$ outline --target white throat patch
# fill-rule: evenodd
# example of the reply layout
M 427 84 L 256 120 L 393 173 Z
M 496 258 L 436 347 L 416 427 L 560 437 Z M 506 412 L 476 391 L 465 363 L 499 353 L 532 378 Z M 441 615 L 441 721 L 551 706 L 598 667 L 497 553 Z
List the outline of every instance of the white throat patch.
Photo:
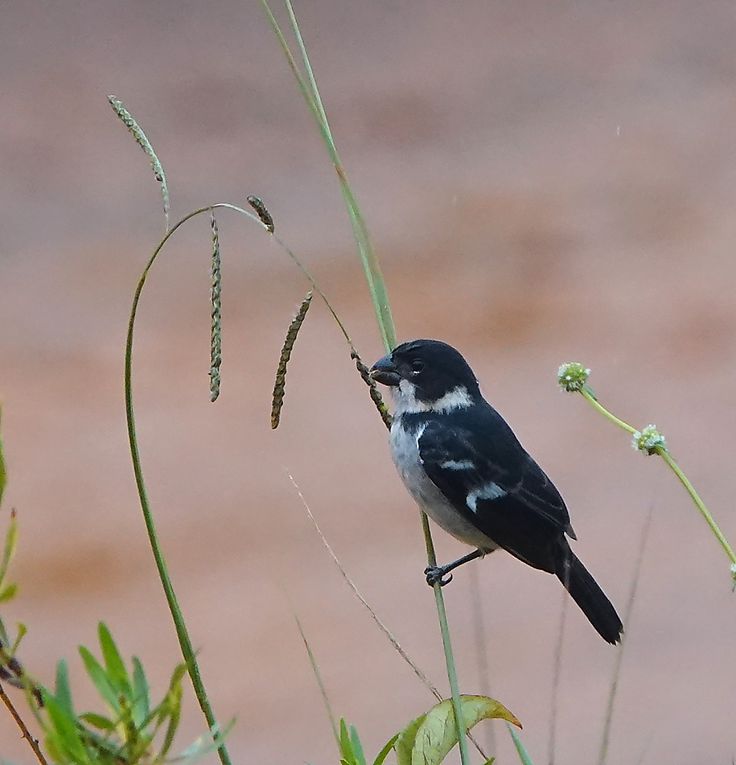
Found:
M 459 409 L 469 408 L 474 403 L 466 387 L 461 385 L 454 388 L 435 401 L 421 401 L 416 398 L 416 386 L 408 380 L 402 379 L 398 387 L 393 389 L 396 414 L 413 414 L 425 412 L 446 413 Z

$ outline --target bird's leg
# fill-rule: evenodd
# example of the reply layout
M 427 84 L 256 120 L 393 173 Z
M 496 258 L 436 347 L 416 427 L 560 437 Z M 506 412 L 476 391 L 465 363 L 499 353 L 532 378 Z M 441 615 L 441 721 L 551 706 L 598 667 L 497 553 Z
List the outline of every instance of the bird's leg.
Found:
M 441 566 L 429 566 L 424 571 L 427 583 L 431 586 L 438 583 L 441 587 L 447 585 L 453 578 L 451 574 L 445 578 L 448 573 L 456 568 L 485 554 L 484 550 L 476 549 L 470 553 L 448 564 Z

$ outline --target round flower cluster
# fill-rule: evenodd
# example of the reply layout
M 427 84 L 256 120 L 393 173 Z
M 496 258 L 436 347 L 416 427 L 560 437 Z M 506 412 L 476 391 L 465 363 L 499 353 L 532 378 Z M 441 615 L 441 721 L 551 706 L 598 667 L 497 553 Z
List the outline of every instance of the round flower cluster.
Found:
M 658 448 L 666 450 L 667 446 L 665 437 L 659 432 L 654 424 L 650 424 L 640 431 L 635 431 L 632 435 L 632 448 L 650 455 L 656 454 Z
M 563 390 L 569 392 L 578 392 L 582 390 L 586 383 L 591 371 L 582 364 L 578 362 L 570 362 L 561 365 L 558 370 L 558 383 Z

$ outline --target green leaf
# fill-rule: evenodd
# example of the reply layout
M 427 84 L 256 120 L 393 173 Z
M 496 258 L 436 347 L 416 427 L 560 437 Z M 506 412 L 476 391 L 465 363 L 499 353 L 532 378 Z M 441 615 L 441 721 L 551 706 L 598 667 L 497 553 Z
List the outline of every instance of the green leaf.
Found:
M 344 719 L 342 717 L 339 722 L 339 744 L 341 757 L 346 761 L 348 765 L 359 765 L 354 752 L 347 725 Z
M 4 457 L 2 439 L 0 435 L 0 503 L 2 502 L 2 498 L 7 481 L 7 476 Z M 1 415 L 1 408 L 0 410 L 0 417 Z
M 98 632 L 100 645 L 107 673 L 108 678 L 113 686 L 130 698 L 131 692 L 131 686 L 129 676 L 121 655 L 107 626 L 101 621 L 98 626 Z
M 377 756 L 374 761 L 372 765 L 382 765 L 388 755 L 395 747 L 395 745 L 399 737 L 399 734 L 396 734 L 386 743 Z
M 45 707 L 53 727 L 51 732 L 57 749 L 65 754 L 68 759 L 79 765 L 93 765 L 77 727 L 75 718 L 53 697 L 49 695 L 45 698 Z
M 102 715 L 95 713 L 84 713 L 80 715 L 80 719 L 101 730 L 108 731 L 115 731 L 115 724 L 108 718 Z
M 10 583 L 0 590 L 0 603 L 7 602 L 14 598 L 17 593 L 18 587 L 16 583 Z
M 88 674 L 100 695 L 107 703 L 113 711 L 116 718 L 120 713 L 120 708 L 118 696 L 105 671 L 96 659 L 87 648 L 83 646 L 78 647 L 79 652 Z
M 133 674 L 132 678 L 133 686 L 133 717 L 139 727 L 149 717 L 150 711 L 150 699 L 149 688 L 143 667 L 140 661 L 137 657 L 133 657 L 132 661 L 133 669 Z
M 523 765 L 534 765 L 520 738 L 514 729 L 508 724 L 507 727 L 514 743 L 520 760 Z
M 363 748 L 357 731 L 355 727 L 351 725 L 350 728 L 350 739 L 352 748 L 356 761 L 360 765 L 367 765 Z
M 68 669 L 66 661 L 62 659 L 57 663 L 55 685 L 55 699 L 63 710 L 72 718 L 76 716 L 73 708 L 72 697 L 68 677 Z
M 427 717 L 425 713 L 408 724 L 405 729 L 398 734 L 395 748 L 397 756 L 397 765 L 411 765 L 412 759 L 412 753 L 418 729 Z
M 15 655 L 20 644 L 27 632 L 27 628 L 25 624 L 20 621 L 17 626 L 17 634 L 15 639 L 10 650 L 10 654 L 14 656 Z M 4 634 L 4 629 L 2 631 Z
M 397 757 L 398 765 L 438 765 L 458 742 L 452 702 L 448 699 L 434 706 L 426 715 L 413 721 L 400 735 L 397 745 Z M 483 719 L 503 719 L 516 725 L 521 726 L 517 718 L 500 703 L 486 696 L 464 695 L 460 697 L 465 725 L 468 731 Z
M 165 709 L 164 718 L 168 716 L 168 723 L 165 734 L 163 743 L 158 756 L 163 761 L 166 757 L 172 745 L 180 722 L 182 693 L 181 684 L 178 683 L 170 689 L 167 695 L 167 703 Z
M 156 728 L 168 722 L 163 744 L 156 758 L 156 762 L 161 762 L 165 759 L 172 744 L 180 721 L 182 693 L 182 681 L 187 668 L 185 663 L 181 663 L 175 668 L 170 681 L 167 693 L 163 700 L 152 713 L 156 715 Z
M 2 584 L 6 575 L 8 567 L 13 557 L 17 545 L 18 535 L 18 530 L 15 512 L 11 513 L 10 522 L 6 534 L 2 557 L 0 561 L 0 584 Z

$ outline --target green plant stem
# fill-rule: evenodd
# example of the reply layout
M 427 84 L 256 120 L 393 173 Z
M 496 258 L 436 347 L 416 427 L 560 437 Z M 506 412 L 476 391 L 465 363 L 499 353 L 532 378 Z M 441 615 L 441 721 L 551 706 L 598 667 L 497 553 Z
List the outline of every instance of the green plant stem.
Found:
M 153 252 L 141 275 L 135 291 L 128 324 L 125 355 L 125 401 L 128 436 L 137 490 L 151 548 L 182 652 L 196 696 L 210 730 L 217 724 L 201 676 L 195 653 L 186 625 L 167 567 L 165 557 L 161 548 L 147 493 L 142 467 L 136 429 L 132 389 L 132 358 L 135 323 L 141 294 L 151 268 L 165 245 L 175 232 L 186 222 L 198 215 L 210 212 L 215 209 L 227 209 L 245 216 L 267 231 L 266 227 L 254 213 L 229 203 L 215 203 L 190 212 L 168 230 Z M 352 342 L 344 326 L 326 296 L 302 261 L 279 238 L 271 235 L 279 246 L 299 268 L 321 298 L 337 323 L 350 348 L 354 350 Z M 217 748 L 222 765 L 232 765 L 224 742 Z
M 522 765 L 534 765 L 519 736 L 510 724 L 506 723 L 507 728 L 510 734 Z
M 665 449 L 658 447 L 657 452 L 676 476 L 688 493 L 703 517 L 706 521 L 732 563 L 736 566 L 736 554 L 718 525 L 690 481 L 681 469 L 669 452 Z
M 140 277 L 134 296 L 128 326 L 125 355 L 125 401 L 128 435 L 132 461 L 138 494 L 149 540 L 161 582 L 173 621 L 183 657 L 198 701 L 210 731 L 216 730 L 216 720 L 201 675 L 195 653 L 178 600 L 169 575 L 165 558 L 159 540 L 149 502 L 143 474 L 136 429 L 132 389 L 132 358 L 135 322 L 140 297 L 149 272 L 162 248 L 178 228 L 194 216 L 208 211 L 211 207 L 205 207 L 188 214 L 169 230 L 154 251 Z M 222 765 L 231 765 L 231 761 L 224 743 L 221 743 L 217 750 Z
M 662 458 L 665 463 L 676 476 L 690 496 L 693 502 L 707 523 L 731 562 L 732 566 L 732 575 L 736 584 L 736 554 L 705 504 L 693 485 L 679 466 L 667 448 L 658 445 L 653 451 Z M 616 425 L 631 434 L 638 433 L 637 429 L 614 415 L 600 403 L 589 388 L 585 386 L 580 392 L 587 401 L 599 412 Z
M 351 225 L 384 345 L 390 351 L 396 344 L 396 336 L 388 296 L 379 261 L 372 247 L 366 224 L 354 195 L 335 144 L 296 17 L 290 0 L 284 1 L 308 77 L 308 84 L 301 73 L 279 24 L 274 15 L 267 0 L 260 1 L 271 27 L 277 37 L 301 93 L 315 120 L 337 175 L 342 195 L 347 208 Z
M 436 582 L 433 587 L 445 658 L 448 680 L 450 687 L 461 761 L 465 765 L 470 765 L 470 759 L 467 744 L 466 731 L 461 704 L 459 687 L 449 627 L 441 584 Z M 424 512 L 420 512 L 422 529 L 424 534 L 428 565 L 434 568 L 437 564 L 437 559 L 428 518 Z
M 619 427 L 625 430 L 631 434 L 637 432 L 637 429 L 615 416 L 611 412 L 601 405 L 593 393 L 586 387 L 585 387 L 580 391 L 583 396 L 598 412 L 602 414 L 608 419 Z
M 274 15 L 267 0 L 261 0 L 261 4 L 280 45 L 302 95 L 316 122 L 337 175 L 342 195 L 346 205 L 358 251 L 371 297 L 379 329 L 385 349 L 390 352 L 396 345 L 396 333 L 386 287 L 378 259 L 372 247 L 365 222 L 349 182 L 335 144 L 313 71 L 291 0 L 283 0 L 307 75 L 308 83 L 303 77 L 279 24 Z M 466 765 L 470 763 L 456 671 L 443 595 L 440 585 L 434 585 L 434 592 L 444 651 L 462 763 Z M 422 511 L 421 521 L 427 552 L 429 565 L 437 565 L 428 517 Z

